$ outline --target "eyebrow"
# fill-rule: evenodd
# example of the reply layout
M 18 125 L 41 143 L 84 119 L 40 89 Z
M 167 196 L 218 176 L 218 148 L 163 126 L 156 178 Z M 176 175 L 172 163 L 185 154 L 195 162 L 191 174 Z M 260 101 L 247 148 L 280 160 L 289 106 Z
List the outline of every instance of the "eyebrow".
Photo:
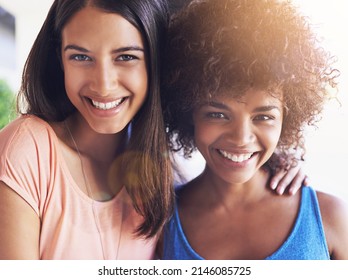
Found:
M 279 110 L 277 111 L 281 112 L 281 108 L 280 110 L 279 106 L 272 105 L 268 105 L 266 106 L 262 106 L 258 107 L 253 110 L 255 112 L 265 112 L 275 110 Z
M 202 107 L 206 106 L 210 106 L 218 109 L 223 109 L 228 110 L 229 108 L 228 106 L 222 103 L 214 101 L 209 101 L 204 103 L 200 106 Z
M 279 110 L 277 111 L 281 112 L 281 109 L 278 107 L 280 106 L 272 105 L 265 105 L 267 106 L 263 106 L 257 107 L 252 111 L 256 113 L 259 112 L 265 112 L 275 110 Z M 229 110 L 230 108 L 226 105 L 222 103 L 214 101 L 208 101 L 210 102 L 203 103 L 202 106 L 210 106 L 218 109 Z
M 112 53 L 119 53 L 129 51 L 139 51 L 144 52 L 144 49 L 138 46 L 126 46 L 128 47 L 123 47 L 116 49 L 112 50 Z M 77 45 L 71 44 L 70 44 L 65 47 L 64 46 L 64 51 L 71 50 L 79 51 L 80 52 L 87 53 L 91 52 L 89 50 L 84 48 Z

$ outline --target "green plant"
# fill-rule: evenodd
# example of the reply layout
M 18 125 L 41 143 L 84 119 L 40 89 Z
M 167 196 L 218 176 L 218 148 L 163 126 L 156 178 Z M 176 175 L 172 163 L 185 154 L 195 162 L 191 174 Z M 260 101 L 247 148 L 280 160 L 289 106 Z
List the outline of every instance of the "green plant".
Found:
M 15 100 L 15 96 L 11 90 L 8 85 L 4 80 L 0 80 L 0 129 L 1 129 L 16 117 Z

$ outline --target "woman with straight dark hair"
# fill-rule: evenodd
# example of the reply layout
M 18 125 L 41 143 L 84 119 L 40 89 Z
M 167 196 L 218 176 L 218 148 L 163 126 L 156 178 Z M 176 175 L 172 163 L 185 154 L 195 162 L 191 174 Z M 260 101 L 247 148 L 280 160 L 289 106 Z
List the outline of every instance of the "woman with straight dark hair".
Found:
M 169 14 L 166 1 L 154 0 L 139 1 L 135 0 L 55 0 L 51 8 L 26 62 L 18 105 L 22 115 L 1 131 L 0 154 L 0 259 L 153 259 L 157 233 L 161 230 L 172 208 L 172 174 L 170 160 L 167 155 L 167 147 L 161 109 L 159 88 L 161 52 L 165 37 Z

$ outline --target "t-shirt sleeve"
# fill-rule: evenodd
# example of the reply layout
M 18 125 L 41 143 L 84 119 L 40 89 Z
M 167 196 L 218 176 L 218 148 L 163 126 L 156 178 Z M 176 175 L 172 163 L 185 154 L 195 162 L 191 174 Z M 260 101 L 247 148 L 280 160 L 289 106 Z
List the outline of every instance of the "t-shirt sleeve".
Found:
M 50 165 L 52 136 L 47 125 L 43 121 L 33 117 L 28 117 L 22 116 L 11 123 L 0 132 L 0 181 L 2 181 L 22 197 L 36 212 L 40 217 L 42 212 L 44 202 L 47 196 L 47 191 L 50 179 Z

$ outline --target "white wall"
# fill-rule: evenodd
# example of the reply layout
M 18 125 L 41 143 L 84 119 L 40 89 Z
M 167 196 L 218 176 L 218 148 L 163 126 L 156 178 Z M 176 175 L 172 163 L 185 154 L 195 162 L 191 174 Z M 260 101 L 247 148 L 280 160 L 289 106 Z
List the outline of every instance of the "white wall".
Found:
M 15 58 L 15 41 L 14 34 L 9 29 L 4 26 L 0 25 L 0 33 L 1 43 L 0 62 L 0 66 L 15 70 L 16 67 Z
M 15 92 L 17 92 L 19 88 L 20 79 L 24 63 L 35 38 L 47 14 L 49 8 L 53 1 L 54 0 L 0 0 L 0 6 L 1 6 L 13 15 L 15 16 L 16 24 L 15 36 L 16 42 L 15 53 L 16 51 L 16 69 L 13 70 L 13 76 L 11 80 L 11 84 Z
M 323 39 L 323 44 L 338 60 L 336 65 L 341 72 L 339 80 L 339 90 L 337 97 L 341 104 L 341 106 L 335 101 L 330 102 L 326 108 L 324 117 L 319 124 L 318 130 L 309 132 L 307 139 L 307 150 L 308 148 L 306 169 L 311 178 L 314 187 L 322 190 L 343 197 L 348 203 L 348 184 L 345 176 L 348 171 L 348 86 L 348 40 L 346 27 L 348 26 L 348 19 L 346 12 L 348 9 L 348 2 L 341 0 L 293 0 L 302 8 L 303 12 L 311 18 L 313 23 L 317 26 L 317 30 Z
M 17 87 L 16 74 L 17 74 L 16 69 L 17 71 L 16 62 L 15 37 L 12 30 L 3 25 L 0 25 L 0 79 L 6 81 L 9 86 L 13 89 Z

